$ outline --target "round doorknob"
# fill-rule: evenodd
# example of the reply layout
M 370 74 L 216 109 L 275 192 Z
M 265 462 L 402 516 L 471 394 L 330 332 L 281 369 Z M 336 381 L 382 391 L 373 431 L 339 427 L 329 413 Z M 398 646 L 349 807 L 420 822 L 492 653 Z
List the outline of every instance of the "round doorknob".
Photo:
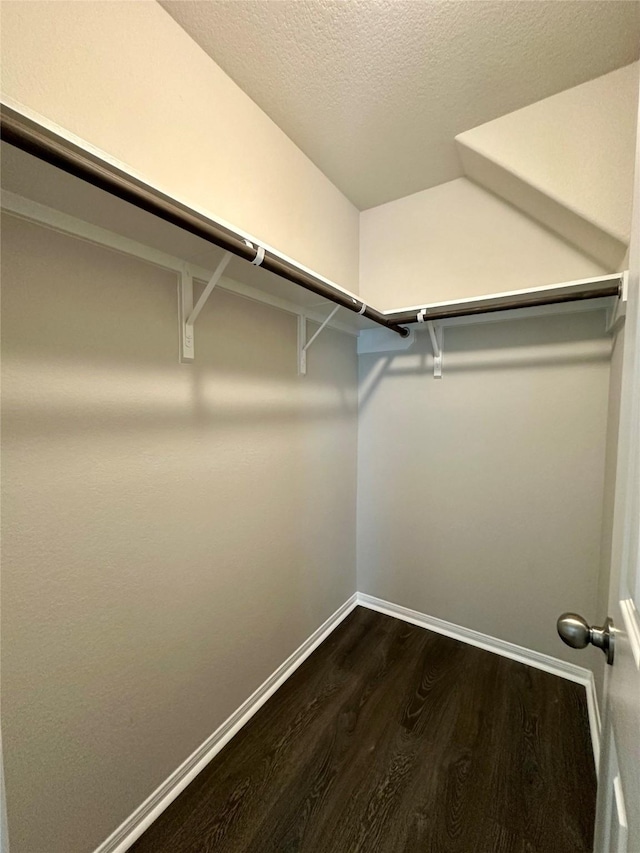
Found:
M 586 648 L 590 641 L 590 627 L 584 618 L 578 614 L 570 613 L 564 613 L 559 618 L 557 624 L 558 633 L 562 641 L 573 648 L 580 649 Z
M 581 649 L 591 644 L 601 649 L 607 657 L 607 663 L 612 665 L 614 657 L 614 634 L 613 623 L 610 617 L 606 619 L 603 627 L 590 626 L 581 615 L 573 613 L 563 613 L 557 621 L 557 631 L 563 642 L 573 648 Z

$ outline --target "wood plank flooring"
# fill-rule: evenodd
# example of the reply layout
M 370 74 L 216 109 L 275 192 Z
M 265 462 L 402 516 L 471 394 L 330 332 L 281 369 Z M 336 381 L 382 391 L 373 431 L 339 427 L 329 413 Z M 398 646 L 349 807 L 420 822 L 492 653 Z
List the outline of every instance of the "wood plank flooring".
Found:
M 357 607 L 131 848 L 132 853 L 360 853 L 586 853 L 592 851 L 596 785 L 584 687 L 378 613 Z

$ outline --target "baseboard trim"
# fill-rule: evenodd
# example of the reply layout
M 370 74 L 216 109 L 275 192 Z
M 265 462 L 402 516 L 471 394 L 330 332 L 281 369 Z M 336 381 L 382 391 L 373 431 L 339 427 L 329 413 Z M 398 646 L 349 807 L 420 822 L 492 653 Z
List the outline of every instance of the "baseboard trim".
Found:
M 96 849 L 93 853 L 124 853 L 177 797 L 307 658 L 358 605 L 450 637 L 583 685 L 586 691 L 590 729 L 596 768 L 598 768 L 600 748 L 600 714 L 593 675 L 590 670 L 535 651 L 363 593 L 355 593 L 328 618 L 270 677 L 206 740 Z
M 590 670 L 556 658 L 462 626 L 359 592 L 357 596 L 357 604 L 362 606 L 466 643 L 583 685 L 586 691 L 590 730 L 596 768 L 598 768 L 600 748 L 600 716 L 593 674 Z
M 280 666 L 257 689 L 203 744 L 199 747 L 96 849 L 94 853 L 125 853 L 129 848 L 228 742 L 251 718 L 317 647 L 346 617 L 357 605 L 357 593 L 355 593 L 340 607 Z

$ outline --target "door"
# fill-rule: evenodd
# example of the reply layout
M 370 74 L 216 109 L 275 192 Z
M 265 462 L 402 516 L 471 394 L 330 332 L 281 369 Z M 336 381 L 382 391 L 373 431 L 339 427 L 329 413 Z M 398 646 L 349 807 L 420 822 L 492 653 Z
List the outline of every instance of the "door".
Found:
M 595 843 L 595 853 L 638 853 L 640 849 L 640 554 L 639 550 L 640 516 L 640 171 L 640 132 L 636 144 L 636 166 L 629 266 L 628 299 L 623 342 L 621 400 L 616 469 L 616 483 L 609 597 L 609 613 L 615 628 L 614 665 L 606 668 Z

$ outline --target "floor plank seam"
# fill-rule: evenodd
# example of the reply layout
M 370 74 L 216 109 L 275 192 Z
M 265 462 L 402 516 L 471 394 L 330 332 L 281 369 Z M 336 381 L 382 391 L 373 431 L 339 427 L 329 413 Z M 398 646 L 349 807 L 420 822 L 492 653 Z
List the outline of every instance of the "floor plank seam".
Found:
M 382 613 L 474 646 L 583 685 L 586 692 L 590 731 L 595 766 L 597 771 L 599 766 L 601 721 L 599 705 L 593 673 L 588 669 L 471 629 L 429 615 L 358 591 L 357 596 L 358 605 Z
M 240 707 L 226 720 L 129 816 L 116 829 L 93 853 L 125 853 L 196 777 L 261 708 L 283 683 L 287 681 L 312 653 L 357 606 L 357 593 L 354 593 L 268 677 Z
M 599 749 L 599 717 L 593 677 L 588 670 L 445 621 L 362 593 L 355 593 L 292 654 L 177 770 L 96 849 L 94 853 L 125 853 L 171 805 L 216 756 L 245 726 L 279 688 L 284 685 L 322 642 L 330 637 L 357 606 L 427 630 L 433 634 L 446 636 L 467 646 L 472 646 L 541 670 L 582 685 L 586 688 L 586 702 L 594 752 L 597 756 Z

